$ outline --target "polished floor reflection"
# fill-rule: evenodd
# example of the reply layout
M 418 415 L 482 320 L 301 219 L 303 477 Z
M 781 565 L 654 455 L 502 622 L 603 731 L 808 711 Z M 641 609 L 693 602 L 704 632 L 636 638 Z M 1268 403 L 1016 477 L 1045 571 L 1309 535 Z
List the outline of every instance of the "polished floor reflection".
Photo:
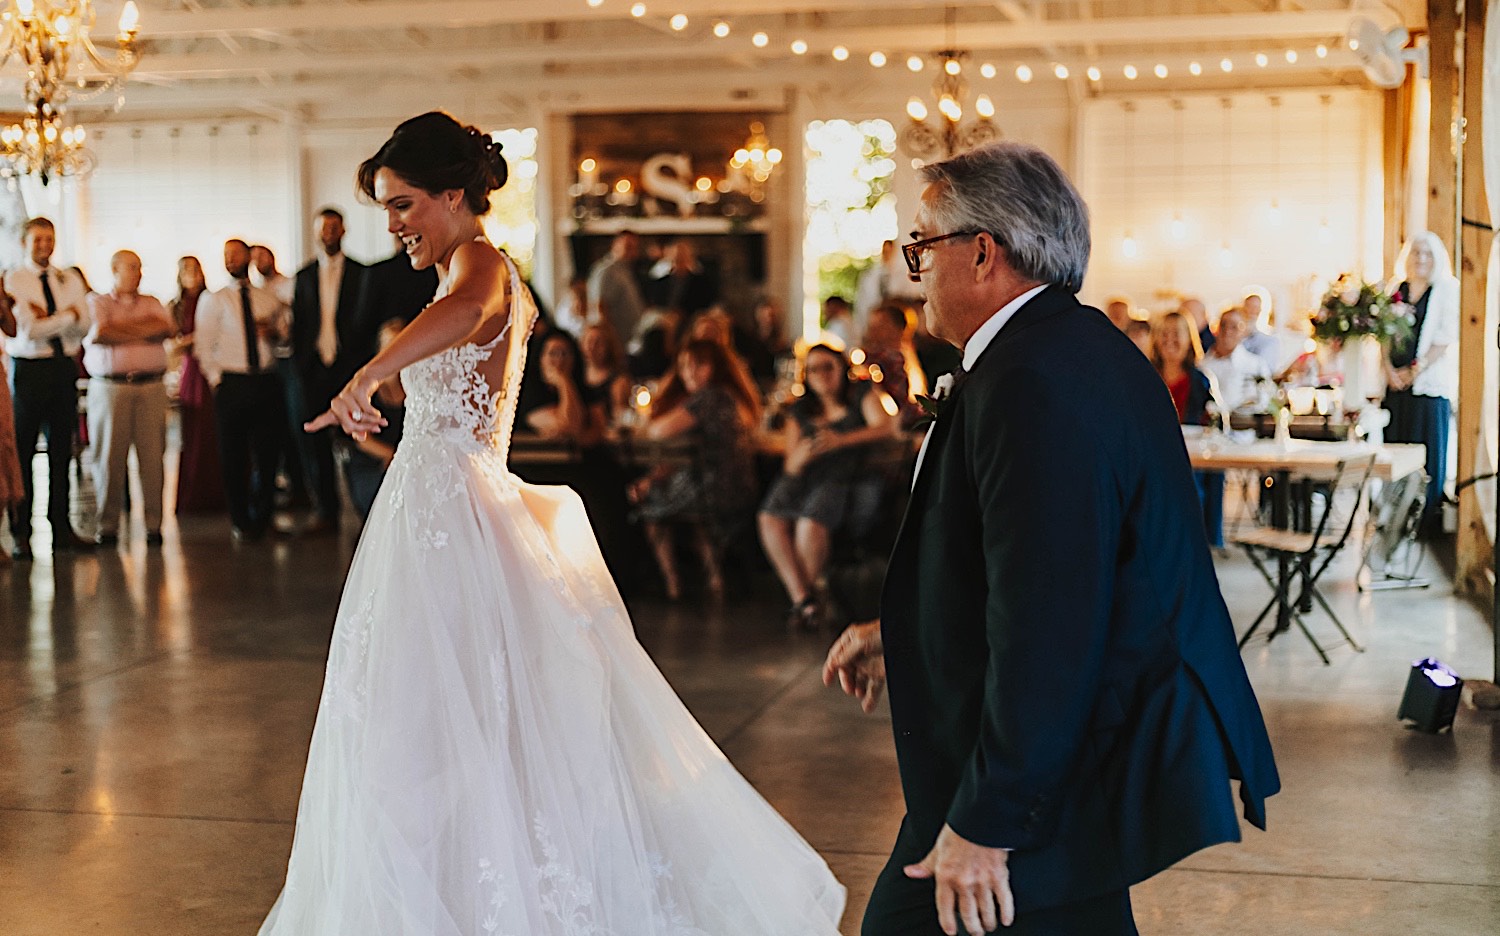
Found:
M 224 521 L 194 520 L 168 532 L 164 549 L 148 550 L 139 536 L 117 549 L 53 560 L 38 537 L 38 562 L 0 570 L 0 930 L 6 936 L 252 934 L 280 885 L 332 619 L 353 542 L 324 539 L 232 544 Z M 1369 651 L 1338 650 L 1325 668 L 1296 634 L 1246 652 L 1268 718 L 1287 790 L 1271 802 L 1271 833 L 1248 830 L 1246 843 L 1206 851 L 1134 891 L 1144 934 L 1358 934 L 1494 933 L 1500 916 L 1500 720 L 1465 709 L 1452 736 L 1429 737 L 1407 732 L 1393 720 L 1408 664 L 1416 656 L 1437 655 L 1466 673 L 1489 677 L 1490 633 L 1484 617 L 1437 585 L 1431 591 L 1358 595 L 1345 576 L 1330 575 L 1332 600 Z M 778 601 L 763 597 L 718 608 L 639 601 L 634 608 L 641 638 L 684 699 L 734 762 L 826 857 L 852 894 L 845 932 L 856 933 L 859 912 L 900 820 L 900 801 L 887 717 L 866 717 L 816 680 L 824 642 L 784 635 Z M 1245 561 L 1231 557 L 1219 562 L 1227 595 L 1242 627 L 1266 591 Z

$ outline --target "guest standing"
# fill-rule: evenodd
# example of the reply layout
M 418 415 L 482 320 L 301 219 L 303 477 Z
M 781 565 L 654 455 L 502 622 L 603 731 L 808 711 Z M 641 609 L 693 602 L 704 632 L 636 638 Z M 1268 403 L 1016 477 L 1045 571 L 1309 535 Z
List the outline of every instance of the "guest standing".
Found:
M 301 411 L 304 394 L 301 377 L 293 357 L 293 349 L 289 335 L 274 343 L 275 370 L 281 385 L 285 414 L 284 429 L 278 441 L 278 471 L 287 481 L 290 507 L 305 508 L 310 504 L 310 467 L 313 457 L 313 447 L 302 427 Z M 251 245 L 252 282 L 271 292 L 282 305 L 282 315 L 289 319 L 296 281 L 279 271 L 274 252 L 266 245 Z
M 24 495 L 12 517 L 17 559 L 30 560 L 34 485 L 32 465 L 39 435 L 45 434 L 48 446 L 49 488 L 47 515 L 52 530 L 53 552 L 93 549 L 93 542 L 78 535 L 70 526 L 69 511 L 71 489 L 69 467 L 78 425 L 76 382 L 79 374 L 76 358 L 89 328 L 85 286 L 79 276 L 50 265 L 56 242 L 55 225 L 48 219 L 39 217 L 28 220 L 21 230 L 26 263 L 4 276 L 4 290 L 13 300 L 17 334 L 6 343 L 14 371 L 11 376 L 17 450 L 21 466 Z
M 626 373 L 624 351 L 611 326 L 601 322 L 586 326 L 580 340 L 580 352 L 583 363 L 582 393 L 584 405 L 590 410 L 593 423 L 602 430 L 616 424 L 620 414 L 629 407 L 630 381 Z
M 743 354 L 752 375 L 762 388 L 769 388 L 777 382 L 777 360 L 792 354 L 792 344 L 786 332 L 785 314 L 781 303 L 774 299 L 766 298 L 758 303 L 753 314 L 753 329 L 746 341 Z
M 283 416 L 281 392 L 274 370 L 273 345 L 287 329 L 280 302 L 269 292 L 249 282 L 249 247 L 243 240 L 231 239 L 224 244 L 224 265 L 233 282 L 201 299 L 198 310 L 196 347 L 206 377 L 215 390 L 215 413 L 224 483 L 235 539 L 254 540 L 264 537 L 272 521 L 278 437 Z
M 697 548 L 705 569 L 709 594 L 720 598 L 724 589 L 719 554 L 740 520 L 747 518 L 756 498 L 752 435 L 759 418 L 759 401 L 737 378 L 737 370 L 723 344 L 701 339 L 688 342 L 678 356 L 676 370 L 667 380 L 658 397 L 653 417 L 642 432 L 650 440 L 690 438 L 696 443 L 692 466 L 654 472 L 634 485 L 630 493 L 643 519 L 670 600 L 680 598 L 681 586 L 668 521 L 686 521 L 693 524 Z
M 24 489 L 16 444 L 15 422 L 8 377 L 5 366 L 5 356 L 0 353 L 0 517 L 9 518 L 24 496 Z M 9 297 L 0 291 L 0 335 L 14 338 L 16 331 L 16 322 Z M 10 565 L 12 559 L 10 553 L 0 548 L 0 566 Z
M 333 208 L 323 208 L 316 217 L 315 230 L 319 248 L 316 259 L 298 271 L 292 306 L 292 354 L 303 385 L 303 415 L 297 422 L 309 421 L 326 410 L 332 399 L 374 353 L 374 334 L 362 334 L 357 310 L 364 266 L 343 255 L 344 220 L 342 214 Z M 310 454 L 309 474 L 319 517 L 303 531 L 311 535 L 337 531 L 340 511 L 333 455 L 334 429 L 330 428 L 308 435 Z
M 136 453 L 147 545 L 161 544 L 167 409 L 167 397 L 163 380 L 168 363 L 164 343 L 175 331 L 174 319 L 157 298 L 140 293 L 141 260 L 133 251 L 120 250 L 110 260 L 115 285 L 109 294 L 90 293 L 87 301 L 93 325 L 84 340 L 84 362 L 89 373 L 88 402 L 88 426 L 93 452 L 95 487 L 100 503 L 96 542 L 103 547 L 116 545 L 128 481 L 128 454 L 133 447 Z
M 640 254 L 639 237 L 632 232 L 622 231 L 613 238 L 610 252 L 591 267 L 587 282 L 587 292 L 590 320 L 602 319 L 611 323 L 622 338 L 634 337 L 646 311 L 646 306 L 635 270 L 635 263 Z
M 897 303 L 884 303 L 872 310 L 863 339 L 863 349 L 872 381 L 876 381 L 899 408 L 902 423 L 909 427 L 921 418 L 923 412 L 915 399 L 928 394 L 928 381 L 921 367 L 914 340 L 917 329 L 917 315 L 908 306 Z
M 175 509 L 177 513 L 216 511 L 226 506 L 219 456 L 212 391 L 199 360 L 195 339 L 197 310 L 206 288 L 204 271 L 198 257 L 186 256 L 178 261 L 177 294 L 168 307 L 174 319 L 178 335 L 178 347 L 183 353 L 178 386 L 180 445 Z
M 1422 443 L 1426 448 L 1427 493 L 1421 523 L 1422 535 L 1431 536 L 1441 533 L 1441 514 L 1447 471 L 1447 453 L 1452 411 L 1458 387 L 1459 285 L 1443 242 L 1433 232 L 1425 231 L 1414 236 L 1399 255 L 1396 266 L 1399 294 L 1411 308 L 1413 330 L 1410 339 L 1389 346 L 1385 366 L 1388 387 L 1383 404 L 1392 416 L 1383 436 L 1388 442 Z
M 708 308 L 718 300 L 718 291 L 713 278 L 702 265 L 691 242 L 680 237 L 668 245 L 661 259 L 650 268 L 645 291 L 646 302 L 652 306 L 677 309 L 688 319 Z
M 1243 310 L 1237 307 L 1226 310 L 1220 317 L 1214 343 L 1203 355 L 1201 367 L 1217 384 L 1224 407 L 1230 412 L 1257 401 L 1259 382 L 1271 379 L 1270 371 L 1264 360 L 1248 351 L 1242 343 L 1251 328 Z
M 397 236 L 395 254 L 366 268 L 359 303 L 359 328 L 363 334 L 379 334 L 387 322 L 395 319 L 408 324 L 431 302 L 437 288 L 439 278 L 433 266 L 415 270 L 402 242 Z
M 848 526 L 855 532 L 876 515 L 882 491 L 879 478 L 861 477 L 865 445 L 897 435 L 900 423 L 889 398 L 881 388 L 867 382 L 852 383 L 845 353 L 825 344 L 809 347 L 804 363 L 804 393 L 791 407 L 785 431 L 786 454 L 782 474 L 773 484 L 757 516 L 761 543 L 790 598 L 789 623 L 795 627 L 812 628 L 820 616 L 818 592 L 831 550 L 833 533 Z
M 823 330 L 837 338 L 843 348 L 847 349 L 853 346 L 856 335 L 852 309 L 848 300 L 838 295 L 831 295 L 823 302 Z

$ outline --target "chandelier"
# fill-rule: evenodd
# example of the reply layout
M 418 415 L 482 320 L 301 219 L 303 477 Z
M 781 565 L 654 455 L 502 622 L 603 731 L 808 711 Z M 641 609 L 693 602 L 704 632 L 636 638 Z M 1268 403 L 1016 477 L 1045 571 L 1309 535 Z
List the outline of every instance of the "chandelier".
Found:
M 750 125 L 750 135 L 743 146 L 736 151 L 729 163 L 730 169 L 744 174 L 748 179 L 752 196 L 760 194 L 762 186 L 768 181 L 772 173 L 783 160 L 783 154 L 781 150 L 770 145 L 763 122 L 753 121 Z
M 24 175 L 37 175 L 45 185 L 55 176 L 77 176 L 90 172 L 96 160 L 84 146 L 86 135 L 82 127 L 69 126 L 66 120 L 67 103 L 73 96 L 83 100 L 107 92 L 117 92 L 140 58 L 136 42 L 140 17 L 135 0 L 127 0 L 120 14 L 111 55 L 101 51 L 94 41 L 96 12 L 93 0 L 8 0 L 0 17 L 0 66 L 15 58 L 25 65 L 24 112 L 19 120 L 0 130 L 0 177 L 11 179 Z M 83 74 L 80 69 L 91 67 L 91 74 Z
M 928 105 L 919 97 L 912 97 L 907 106 L 908 122 L 899 135 L 899 143 L 909 154 L 920 159 L 952 156 L 961 151 L 998 139 L 1001 135 L 999 127 L 994 123 L 995 107 L 988 95 L 981 94 L 974 101 L 975 118 L 965 124 L 964 109 L 969 93 L 968 83 L 963 76 L 964 61 L 969 57 L 965 51 L 946 50 L 936 53 L 939 67 L 932 89 L 937 117 L 930 122 Z

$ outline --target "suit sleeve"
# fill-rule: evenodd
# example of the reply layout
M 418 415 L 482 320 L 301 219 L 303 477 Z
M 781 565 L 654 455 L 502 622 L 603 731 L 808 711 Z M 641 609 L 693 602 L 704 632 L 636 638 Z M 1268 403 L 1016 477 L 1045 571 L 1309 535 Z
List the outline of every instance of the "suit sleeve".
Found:
M 948 824 L 963 838 L 985 846 L 1022 850 L 1044 846 L 1056 825 L 1057 811 L 1079 762 L 1098 693 L 1108 636 L 1122 510 L 1109 445 L 1100 439 L 1089 409 L 1066 389 L 1052 390 L 1039 374 L 1020 369 L 1008 374 L 996 397 L 1004 406 L 969 411 L 965 434 L 968 459 L 980 509 L 987 595 L 983 611 L 989 659 L 979 737 L 948 812 Z

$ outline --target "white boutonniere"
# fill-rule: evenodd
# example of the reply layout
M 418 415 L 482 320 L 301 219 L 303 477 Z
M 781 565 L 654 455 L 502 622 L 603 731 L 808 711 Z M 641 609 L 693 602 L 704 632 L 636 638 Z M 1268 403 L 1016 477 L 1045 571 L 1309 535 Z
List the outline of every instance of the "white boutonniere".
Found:
M 916 399 L 927 418 L 926 422 L 935 422 L 942 414 L 957 388 L 962 372 L 950 372 L 935 378 L 931 395 L 918 395 Z

